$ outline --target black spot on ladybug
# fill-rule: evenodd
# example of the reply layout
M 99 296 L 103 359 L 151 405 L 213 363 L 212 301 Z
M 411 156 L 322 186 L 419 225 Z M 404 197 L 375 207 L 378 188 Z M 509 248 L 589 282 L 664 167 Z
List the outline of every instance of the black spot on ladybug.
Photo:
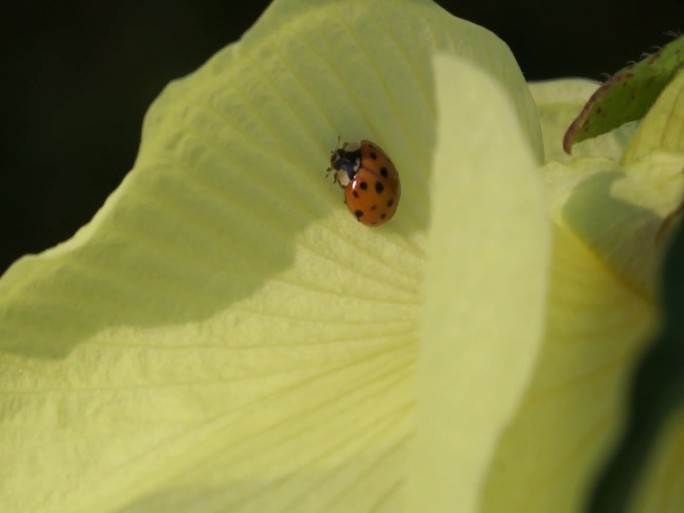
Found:
M 377 158 L 377 154 L 374 152 L 370 152 L 370 155 L 371 159 L 376 160 Z
M 359 197 L 358 192 L 357 190 L 353 190 L 352 193 L 355 198 L 358 198 Z
M 367 182 L 361 182 L 360 184 L 360 188 L 364 190 L 366 190 L 368 189 L 368 185 Z
M 387 203 L 387 206 L 390 207 L 392 206 L 394 201 L 393 202 L 393 198 L 390 198 Z
M 371 206 L 371 210 L 376 210 L 377 206 L 377 204 L 376 206 L 375 204 Z
M 361 210 L 356 210 L 354 213 L 354 214 L 358 220 L 359 219 L 363 216 L 363 211 Z
M 384 184 L 383 186 L 382 182 L 376 181 L 375 184 L 375 189 L 378 195 L 382 193 L 384 189 Z
M 386 178 L 388 177 L 388 171 L 386 167 L 382 167 L 380 172 L 383 177 Z
M 381 215 L 381 219 L 385 219 L 386 217 L 386 213 L 382 213 Z

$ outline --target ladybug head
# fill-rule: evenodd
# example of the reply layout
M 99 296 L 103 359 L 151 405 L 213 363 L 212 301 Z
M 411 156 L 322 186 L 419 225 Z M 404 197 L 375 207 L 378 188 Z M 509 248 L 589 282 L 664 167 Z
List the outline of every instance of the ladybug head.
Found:
M 360 166 L 361 156 L 361 151 L 359 145 L 347 143 L 341 148 L 339 148 L 332 153 L 330 161 L 331 168 L 337 171 L 341 171 L 345 172 L 350 180 L 352 180 L 356 174 Z

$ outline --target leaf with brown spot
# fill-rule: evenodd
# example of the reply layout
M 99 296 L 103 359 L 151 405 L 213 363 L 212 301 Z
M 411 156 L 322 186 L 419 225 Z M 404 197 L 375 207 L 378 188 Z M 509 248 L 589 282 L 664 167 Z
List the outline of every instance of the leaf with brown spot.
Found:
M 681 68 L 684 61 L 684 37 L 680 37 L 665 46 L 655 53 L 634 64 L 629 65 L 616 73 L 601 86 L 589 99 L 581 112 L 568 128 L 563 139 L 563 148 L 569 154 L 574 144 L 610 131 L 625 123 L 642 118 L 663 90 Z

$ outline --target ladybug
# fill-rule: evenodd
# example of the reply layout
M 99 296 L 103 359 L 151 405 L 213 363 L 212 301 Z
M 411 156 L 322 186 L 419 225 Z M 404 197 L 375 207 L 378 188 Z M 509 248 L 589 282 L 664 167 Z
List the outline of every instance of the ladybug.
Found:
M 333 181 L 345 190 L 345 201 L 350 211 L 358 221 L 368 226 L 379 226 L 390 220 L 396 212 L 400 197 L 400 184 L 398 172 L 388 155 L 376 144 L 367 140 L 363 140 L 359 143 L 346 143 L 341 147 L 331 152 L 330 165 L 327 172 L 335 171 Z

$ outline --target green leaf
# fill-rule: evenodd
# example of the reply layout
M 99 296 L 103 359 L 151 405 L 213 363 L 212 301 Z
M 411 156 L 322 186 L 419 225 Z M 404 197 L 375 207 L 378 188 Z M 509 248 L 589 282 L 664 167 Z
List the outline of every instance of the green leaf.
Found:
M 569 162 L 574 159 L 585 157 L 594 157 L 619 161 L 630 141 L 634 136 L 637 127 L 637 123 L 629 123 L 602 135 L 587 140 L 573 147 L 573 156 L 568 155 L 563 149 L 562 144 L 564 134 L 570 121 L 583 106 L 596 89 L 599 84 L 593 81 L 584 79 L 558 79 L 530 84 L 530 89 L 537 105 L 542 131 L 545 153 L 545 161 L 552 161 Z
M 543 335 L 550 243 L 546 203 L 533 142 L 527 139 L 521 120 L 511 104 L 506 90 L 471 63 L 442 56 L 435 61 L 439 120 L 432 193 L 434 200 L 431 236 L 428 244 L 420 360 L 417 375 L 418 395 L 413 453 L 408 495 L 410 512 L 476 512 L 480 488 L 487 475 L 488 464 L 500 434 L 514 414 L 533 369 Z
M 663 90 L 681 68 L 684 63 L 684 37 L 679 37 L 651 55 L 634 64 L 629 65 L 616 73 L 600 87 L 588 101 L 581 112 L 568 128 L 563 141 L 563 146 L 566 152 L 570 153 L 572 146 L 576 143 L 607 132 L 627 122 L 643 118 Z
M 430 182 L 444 179 L 431 176 L 436 127 L 432 54 L 439 50 L 475 64 L 500 83 L 537 158 L 542 157 L 539 128 L 530 94 L 509 49 L 488 31 L 454 18 L 430 2 L 385 0 L 375 2 L 278 0 L 240 42 L 221 51 L 197 72 L 168 86 L 146 115 L 140 151 L 133 169 L 91 222 L 69 241 L 41 255 L 22 258 L 0 279 L 0 462 L 0 511 L 93 512 L 253 511 L 266 512 L 396 510 L 403 502 L 404 461 L 415 399 L 413 382 L 424 296 L 422 277 L 426 242 L 432 238 Z M 383 147 L 397 164 L 403 184 L 402 204 L 391 223 L 374 230 L 358 224 L 344 206 L 340 189 L 325 179 L 325 170 L 338 136 L 351 141 L 369 137 Z
M 667 153 L 684 154 L 684 148 L 684 103 L 684 72 L 679 72 L 668 85 L 647 114 L 623 155 L 622 162 L 627 165 L 638 162 L 643 159 L 651 158 L 655 153 Z

